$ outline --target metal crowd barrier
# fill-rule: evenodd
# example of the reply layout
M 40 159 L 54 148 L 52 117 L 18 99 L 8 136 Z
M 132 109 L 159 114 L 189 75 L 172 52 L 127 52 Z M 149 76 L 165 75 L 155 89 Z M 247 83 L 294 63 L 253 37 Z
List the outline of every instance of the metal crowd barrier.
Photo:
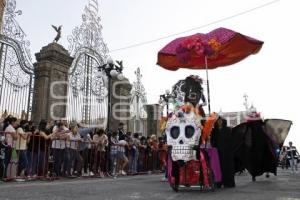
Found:
M 7 145 L 6 141 L 11 133 L 0 132 L 1 141 L 0 142 L 0 180 L 6 181 L 23 180 L 21 181 L 32 180 L 53 180 L 64 177 L 68 177 L 72 178 L 79 177 L 108 177 L 122 175 L 126 175 L 119 169 L 124 161 L 118 153 L 112 156 L 111 151 L 112 145 L 105 146 L 92 142 L 72 141 L 68 140 L 50 139 L 46 140 L 41 135 L 32 135 L 26 139 L 25 147 L 21 140 L 14 140 L 11 146 Z M 154 151 L 148 146 L 146 147 L 139 147 L 138 149 L 126 148 L 125 154 L 129 162 L 123 170 L 129 175 L 155 173 L 161 172 L 165 167 L 166 151 L 159 149 Z

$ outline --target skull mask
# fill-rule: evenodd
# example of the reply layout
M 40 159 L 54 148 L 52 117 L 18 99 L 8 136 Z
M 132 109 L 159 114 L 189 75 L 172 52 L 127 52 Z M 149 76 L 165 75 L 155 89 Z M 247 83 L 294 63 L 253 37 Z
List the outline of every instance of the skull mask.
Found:
M 193 113 L 186 114 L 181 112 L 176 115 L 175 114 L 168 120 L 166 128 L 167 144 L 172 147 L 172 151 L 171 155 L 173 161 L 181 160 L 185 161 L 196 160 L 196 152 L 194 149 L 194 145 L 199 145 L 199 141 L 201 133 L 200 124 L 200 118 Z

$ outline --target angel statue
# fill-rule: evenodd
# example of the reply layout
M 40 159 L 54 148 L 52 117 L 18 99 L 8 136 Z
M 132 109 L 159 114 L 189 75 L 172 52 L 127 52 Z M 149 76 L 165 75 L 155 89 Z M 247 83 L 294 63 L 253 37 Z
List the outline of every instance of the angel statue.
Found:
M 52 26 L 57 33 L 57 34 L 53 42 L 56 42 L 56 44 L 61 37 L 61 33 L 62 25 L 61 25 L 57 27 L 53 25 Z

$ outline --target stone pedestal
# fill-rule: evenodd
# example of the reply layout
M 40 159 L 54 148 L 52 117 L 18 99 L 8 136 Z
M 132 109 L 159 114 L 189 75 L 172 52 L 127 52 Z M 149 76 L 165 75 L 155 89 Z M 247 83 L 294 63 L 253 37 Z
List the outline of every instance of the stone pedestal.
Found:
M 35 76 L 34 85 L 33 104 L 32 109 L 32 118 L 34 122 L 38 122 L 42 119 L 51 120 L 55 120 L 66 117 L 67 94 L 68 84 L 68 72 L 71 66 L 73 59 L 70 55 L 68 51 L 62 46 L 56 43 L 50 43 L 50 44 L 42 48 L 40 52 L 35 54 L 37 62 L 34 65 L 34 72 Z
M 114 78 L 112 80 L 111 101 L 110 130 L 113 131 L 117 130 L 118 128 L 119 123 L 122 122 L 126 125 L 126 128 L 129 132 L 129 124 L 131 119 L 130 114 L 130 105 L 131 95 L 130 93 L 132 86 L 127 79 L 120 81 Z
M 154 135 L 161 136 L 160 130 L 160 126 L 161 110 L 161 106 L 158 104 L 147 104 L 149 105 L 145 105 L 145 109 L 147 113 L 146 128 L 147 126 L 147 136 L 150 136 L 154 134 Z

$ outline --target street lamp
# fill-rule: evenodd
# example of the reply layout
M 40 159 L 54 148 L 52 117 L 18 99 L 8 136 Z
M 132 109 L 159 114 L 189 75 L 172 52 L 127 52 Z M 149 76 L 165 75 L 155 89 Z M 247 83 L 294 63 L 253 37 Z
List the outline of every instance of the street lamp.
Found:
M 98 70 L 105 73 L 108 79 L 108 100 L 107 119 L 107 126 L 106 128 L 107 132 L 110 131 L 111 115 L 111 104 L 112 80 L 113 78 L 117 78 L 119 80 L 125 79 L 122 73 L 123 69 L 123 66 L 122 61 L 116 61 L 117 65 L 114 62 L 110 57 L 107 61 L 107 63 L 103 65 L 98 67 Z
M 174 97 L 170 92 L 170 90 L 166 90 L 165 94 L 161 95 L 160 94 L 160 98 L 159 102 L 160 104 L 165 103 L 167 107 L 167 117 L 169 114 L 169 103 L 172 103 L 174 98 Z

